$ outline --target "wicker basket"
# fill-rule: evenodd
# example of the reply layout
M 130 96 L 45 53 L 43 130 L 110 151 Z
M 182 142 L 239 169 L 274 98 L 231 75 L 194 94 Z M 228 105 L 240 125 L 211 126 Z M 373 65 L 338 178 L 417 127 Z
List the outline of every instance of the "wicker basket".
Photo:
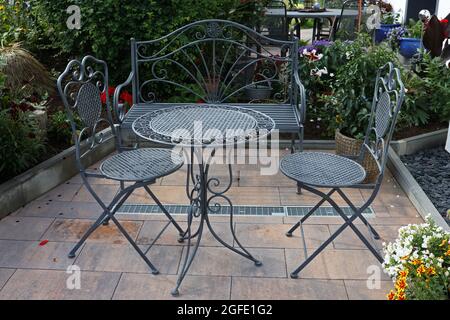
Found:
M 355 156 L 359 154 L 363 141 L 348 137 L 344 135 L 338 130 L 336 130 L 335 134 L 336 150 L 336 154 L 341 155 L 348 155 Z M 361 164 L 366 171 L 366 177 L 363 183 L 374 183 L 379 173 L 377 162 L 367 153 L 366 154 Z

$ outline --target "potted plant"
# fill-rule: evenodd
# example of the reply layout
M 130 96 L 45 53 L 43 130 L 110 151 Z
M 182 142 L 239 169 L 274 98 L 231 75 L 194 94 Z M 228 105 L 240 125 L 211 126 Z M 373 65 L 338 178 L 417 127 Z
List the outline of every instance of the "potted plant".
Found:
M 431 218 L 427 216 L 426 223 L 406 226 L 399 229 L 398 233 L 398 237 L 395 241 L 388 244 L 383 244 L 384 248 L 385 256 L 383 267 L 387 273 L 391 276 L 395 284 L 395 290 L 391 290 L 387 296 L 389 300 L 446 300 L 450 299 L 450 233 L 437 226 Z
M 380 7 L 381 15 L 380 27 L 375 30 L 375 42 L 379 43 L 386 39 L 390 30 L 402 26 L 399 22 L 400 18 L 400 14 L 393 11 L 392 5 L 383 1 L 378 1 L 378 6 Z
M 414 20 L 410 20 L 410 26 L 407 30 L 407 37 L 401 37 L 399 44 L 399 48 L 400 54 L 406 58 L 412 58 L 422 47 L 422 39 L 423 25 L 421 21 L 414 22 Z

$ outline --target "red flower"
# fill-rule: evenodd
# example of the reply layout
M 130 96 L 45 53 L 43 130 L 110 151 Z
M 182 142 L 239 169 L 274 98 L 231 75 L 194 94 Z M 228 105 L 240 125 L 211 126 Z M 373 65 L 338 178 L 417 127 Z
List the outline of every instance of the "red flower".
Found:
M 123 91 L 120 95 L 119 100 L 119 102 L 123 103 L 125 102 L 130 106 L 134 105 L 133 104 L 133 98 L 131 94 L 127 91 Z
M 115 90 L 115 87 L 111 86 L 109 87 L 108 88 L 108 96 L 110 97 L 114 94 Z M 106 97 L 105 92 L 101 92 L 101 101 L 104 105 L 106 102 Z

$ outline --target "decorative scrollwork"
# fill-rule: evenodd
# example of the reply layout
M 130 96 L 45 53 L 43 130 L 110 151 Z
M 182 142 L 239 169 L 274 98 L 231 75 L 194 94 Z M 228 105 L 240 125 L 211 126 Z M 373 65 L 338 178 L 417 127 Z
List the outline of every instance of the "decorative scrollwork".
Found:
M 208 103 L 221 103 L 238 99 L 246 99 L 246 90 L 253 86 L 268 85 L 272 90 L 271 96 L 274 101 L 286 101 L 291 97 L 289 83 L 286 79 L 292 79 L 293 65 L 297 58 L 295 41 L 283 41 L 267 38 L 246 27 L 233 22 L 220 20 L 206 20 L 187 25 L 157 40 L 135 42 L 136 60 L 140 75 L 136 79 L 137 83 L 139 102 L 148 103 L 157 102 L 147 96 L 147 92 L 156 92 L 162 85 L 175 87 L 178 91 L 192 96 L 192 101 L 201 100 Z M 272 44 L 281 47 L 286 56 L 274 56 L 267 48 L 267 44 Z M 281 75 L 281 66 L 286 74 L 283 78 Z

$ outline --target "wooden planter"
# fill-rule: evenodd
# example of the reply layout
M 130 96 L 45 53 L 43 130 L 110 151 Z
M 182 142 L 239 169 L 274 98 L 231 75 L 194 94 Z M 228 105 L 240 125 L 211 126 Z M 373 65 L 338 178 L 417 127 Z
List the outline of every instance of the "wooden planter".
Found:
M 363 141 L 348 137 L 344 135 L 338 130 L 336 130 L 335 134 L 336 150 L 336 154 L 341 155 L 347 155 L 354 156 L 359 155 Z M 367 152 L 361 164 L 366 171 L 366 178 L 363 183 L 374 183 L 379 173 L 378 167 L 376 162 Z

